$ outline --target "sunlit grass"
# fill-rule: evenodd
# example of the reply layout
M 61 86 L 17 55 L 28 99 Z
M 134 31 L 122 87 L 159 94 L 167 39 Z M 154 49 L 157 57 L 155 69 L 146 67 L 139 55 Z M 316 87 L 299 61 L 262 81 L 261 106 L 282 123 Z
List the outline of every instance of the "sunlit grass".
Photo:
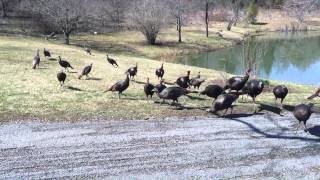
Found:
M 119 33 L 95 36 L 79 36 L 75 38 L 107 43 L 97 49 L 105 49 L 119 62 L 119 68 L 114 68 L 106 62 L 105 52 L 93 51 L 93 56 L 88 55 L 79 47 L 62 45 L 59 40 L 53 43 L 39 38 L 25 37 L 0 37 L 0 70 L 1 74 L 0 85 L 0 120 L 31 118 L 38 118 L 44 120 L 66 120 L 75 121 L 79 119 L 93 118 L 116 119 L 141 119 L 154 117 L 208 115 L 204 109 L 211 104 L 211 100 L 205 97 L 205 100 L 181 98 L 180 102 L 184 105 L 196 109 L 186 110 L 177 110 L 173 106 L 155 104 L 156 97 L 152 100 L 146 101 L 143 91 L 143 84 L 132 82 L 123 99 L 119 100 L 117 94 L 103 93 L 105 89 L 117 81 L 125 78 L 124 71 L 138 62 L 139 66 L 136 81 L 145 82 L 148 76 L 153 84 L 159 83 L 154 73 L 155 69 L 159 67 L 161 63 L 150 59 L 175 54 L 171 52 L 182 50 L 180 46 L 192 48 L 193 44 L 173 44 L 171 48 L 166 45 L 150 47 L 144 44 L 139 33 L 124 33 Z M 31 68 L 33 58 L 37 48 L 42 51 L 44 47 L 51 50 L 54 58 L 60 55 L 71 63 L 77 73 L 67 73 L 66 87 L 61 88 L 56 78 L 56 74 L 60 69 L 57 61 L 45 60 L 41 52 L 41 69 L 33 70 Z M 216 79 L 222 79 L 219 72 L 212 70 L 169 63 L 165 63 L 165 76 L 166 82 L 174 82 L 179 75 L 183 74 L 190 69 L 194 77 L 199 70 L 207 80 L 205 85 Z M 285 102 L 292 105 L 303 102 L 314 91 L 314 87 L 288 84 L 291 92 Z M 204 42 L 213 47 L 222 46 L 229 44 L 215 38 L 207 40 L 202 38 L 199 32 L 190 32 L 185 41 L 203 45 Z M 98 80 L 78 80 L 77 77 L 84 66 L 93 62 L 93 71 L 90 75 Z M 259 103 L 274 104 L 274 97 L 269 91 L 258 98 Z M 165 35 L 161 34 L 161 42 L 172 42 L 176 39 L 173 33 Z M 135 50 L 129 53 L 121 49 L 113 50 L 121 44 Z M 235 109 L 235 113 L 244 107 L 251 110 L 251 104 L 241 104 Z M 243 101 L 250 101 L 246 97 Z M 197 93 L 193 95 L 194 97 L 198 97 Z M 121 36 L 122 42 L 118 41 Z
M 138 32 L 125 32 L 109 33 L 95 36 L 82 34 L 84 35 L 73 36 L 72 39 L 79 44 L 83 44 L 87 43 L 96 48 L 100 50 L 105 50 L 112 53 L 118 53 L 153 59 L 168 61 L 172 60 L 176 55 L 192 53 L 192 52 L 207 51 L 225 47 L 230 46 L 232 42 L 218 37 L 216 33 L 212 33 L 209 38 L 206 38 L 204 31 L 200 29 L 196 29 L 188 27 L 184 27 L 182 34 L 182 43 L 177 42 L 177 31 L 173 28 L 166 29 L 159 34 L 157 41 L 158 45 L 156 46 L 151 46 L 147 45 L 142 34 Z

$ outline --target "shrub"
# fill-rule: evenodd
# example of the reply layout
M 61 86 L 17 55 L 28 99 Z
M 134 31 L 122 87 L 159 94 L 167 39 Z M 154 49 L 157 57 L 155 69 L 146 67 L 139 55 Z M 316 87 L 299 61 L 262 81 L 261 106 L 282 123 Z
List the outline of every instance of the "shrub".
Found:
M 247 13 L 246 18 L 248 23 L 252 24 L 256 22 L 256 18 L 258 14 L 258 7 L 256 3 L 254 2 L 252 2 L 249 6 L 247 10 Z

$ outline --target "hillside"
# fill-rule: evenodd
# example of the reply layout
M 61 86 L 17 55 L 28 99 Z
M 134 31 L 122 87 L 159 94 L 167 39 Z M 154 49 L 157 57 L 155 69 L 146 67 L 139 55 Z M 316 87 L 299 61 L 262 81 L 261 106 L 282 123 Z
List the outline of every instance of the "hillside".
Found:
M 86 54 L 81 48 L 72 46 L 67 46 L 37 38 L 1 36 L 0 70 L 2 77 L 0 80 L 1 93 L 0 100 L 0 116 L 2 120 L 6 120 L 24 118 L 39 118 L 45 120 L 57 120 L 61 119 L 72 120 L 76 120 L 88 117 L 95 118 L 118 119 L 128 119 L 133 118 L 137 119 L 155 117 L 202 115 L 208 115 L 205 110 L 212 104 L 210 99 L 193 94 L 191 99 L 185 97 L 181 98 L 180 103 L 186 108 L 178 110 L 172 106 L 155 104 L 154 102 L 157 98 L 147 101 L 143 92 L 143 84 L 149 76 L 152 83 L 157 84 L 158 80 L 154 74 L 155 69 L 159 67 L 161 63 L 150 59 L 117 54 L 111 54 L 112 57 L 118 60 L 120 68 L 114 68 L 110 65 L 106 63 L 106 57 L 104 52 L 93 51 L 92 56 Z M 57 61 L 53 60 L 45 60 L 41 52 L 41 68 L 36 70 L 31 69 L 32 60 L 35 54 L 36 48 L 41 50 L 45 47 L 50 50 L 55 58 L 59 55 L 68 60 L 75 68 L 74 73 L 67 73 L 66 87 L 61 88 L 55 76 L 60 69 Z M 174 82 L 178 76 L 184 74 L 187 70 L 191 70 L 191 76 L 195 76 L 197 71 L 201 71 L 202 75 L 207 78 L 206 84 L 216 81 L 221 81 L 221 73 L 213 70 L 185 66 L 176 64 L 166 63 L 165 68 L 166 72 L 165 77 L 166 82 Z M 130 67 L 135 65 L 136 61 L 139 64 L 138 75 L 135 82 L 131 82 L 129 89 L 125 92 L 126 96 L 119 101 L 117 94 L 109 93 L 103 93 L 103 91 L 117 81 L 125 78 L 124 72 Z M 313 87 L 307 87 L 295 85 L 289 85 L 290 91 L 289 97 L 285 102 L 292 104 L 304 102 L 306 97 L 314 90 Z M 92 80 L 78 80 L 77 77 L 84 66 L 93 62 L 93 70 L 91 76 Z M 273 96 L 269 91 L 258 98 L 259 103 L 274 103 Z M 252 103 L 241 103 L 235 108 L 235 112 L 248 111 L 252 111 Z M 246 98 L 241 102 L 252 102 Z

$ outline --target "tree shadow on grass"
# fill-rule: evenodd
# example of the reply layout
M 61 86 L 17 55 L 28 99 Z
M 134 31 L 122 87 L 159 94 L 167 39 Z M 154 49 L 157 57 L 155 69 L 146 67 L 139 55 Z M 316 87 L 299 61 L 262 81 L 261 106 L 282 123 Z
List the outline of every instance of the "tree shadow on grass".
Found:
M 167 101 L 164 101 L 164 102 L 161 100 L 158 100 L 154 101 L 155 104 L 164 105 L 171 107 L 175 107 L 170 109 L 175 110 L 197 110 L 206 111 L 210 108 L 209 106 L 197 107 L 187 106 L 180 103 L 175 103 Z
M 135 54 L 135 55 L 144 57 L 145 55 L 145 54 L 137 50 L 136 49 L 124 44 L 117 44 L 112 42 L 106 41 L 100 42 L 102 41 L 88 40 L 84 40 L 86 39 L 81 40 L 77 39 L 74 39 L 73 42 L 74 42 L 73 45 L 81 47 L 83 47 L 83 44 L 85 44 L 89 43 L 92 50 L 96 50 L 96 51 L 112 53 L 117 53 L 121 52 L 123 54 L 127 55 L 131 55 Z
M 49 61 L 57 61 L 57 59 L 55 58 L 48 58 Z
M 254 25 L 267 25 L 269 23 L 261 22 L 254 22 L 250 24 Z
M 116 100 L 129 100 L 133 101 L 142 100 L 140 98 L 132 97 L 129 96 L 125 94 L 123 94 L 119 97 L 121 98 L 119 99 L 118 93 L 113 93 L 113 96 L 108 99 Z
M 64 87 L 70 90 L 77 91 L 84 91 L 80 89 L 75 87 L 70 86 L 66 86 Z
M 101 78 L 90 77 L 85 79 L 86 80 L 99 81 L 101 81 L 103 79 Z
M 187 97 L 192 100 L 196 100 L 203 101 L 207 100 L 207 99 L 200 97 L 195 96 L 185 95 Z

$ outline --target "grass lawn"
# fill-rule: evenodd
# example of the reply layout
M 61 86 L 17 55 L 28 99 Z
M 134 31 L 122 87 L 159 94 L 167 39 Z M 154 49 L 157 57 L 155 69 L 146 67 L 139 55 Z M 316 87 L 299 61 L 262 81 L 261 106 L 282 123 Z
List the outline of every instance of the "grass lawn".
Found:
M 174 106 L 156 104 L 157 96 L 147 102 L 143 92 L 143 87 L 147 77 L 150 77 L 150 81 L 154 84 L 159 83 L 154 73 L 156 68 L 160 67 L 159 59 L 166 61 L 166 58 L 171 57 L 183 50 L 190 52 L 195 51 L 200 51 L 202 47 L 218 48 L 230 46 L 231 42 L 214 36 L 208 39 L 204 38 L 201 31 L 189 29 L 185 34 L 184 43 L 179 44 L 175 43 L 175 30 L 160 34 L 160 39 L 163 45 L 157 46 L 148 46 L 143 43 L 143 38 L 139 33 L 131 32 L 124 32 L 112 34 L 93 36 L 84 35 L 72 37 L 72 43 L 79 41 L 88 41 L 99 50 L 106 50 L 111 53 L 110 56 L 118 61 L 120 68 L 114 68 L 106 62 L 105 52 L 94 50 L 92 56 L 86 54 L 80 47 L 63 45 L 60 41 L 46 41 L 40 38 L 24 37 L 0 36 L 0 70 L 2 78 L 0 80 L 0 119 L 3 121 L 19 119 L 28 119 L 35 118 L 43 120 L 64 120 L 75 121 L 79 119 L 93 119 L 97 118 L 112 119 L 143 119 L 152 117 L 183 116 L 205 116 L 209 114 L 204 110 L 209 107 L 212 101 L 208 98 L 201 99 L 197 94 L 192 94 L 193 98 L 181 97 L 180 102 L 189 109 L 177 110 Z M 207 80 L 203 87 L 213 81 L 221 80 L 221 73 L 212 70 L 169 63 L 165 63 L 165 78 L 167 82 L 174 82 L 178 76 L 184 74 L 187 70 L 191 70 L 191 76 L 195 76 L 199 70 Z M 125 78 L 124 71 L 138 62 L 138 74 L 136 81 L 131 83 L 123 99 L 119 100 L 117 94 L 102 92 L 114 83 Z M 59 55 L 68 60 L 75 68 L 74 73 L 67 73 L 66 87 L 61 88 L 56 78 L 56 74 L 60 69 L 58 62 L 53 60 L 45 60 L 42 51 L 44 47 L 50 50 L 55 58 Z M 292 105 L 306 101 L 306 97 L 314 91 L 315 87 L 287 84 L 290 92 L 284 103 Z M 91 75 L 95 80 L 77 80 L 78 76 L 84 66 L 93 63 L 93 69 Z M 274 105 L 273 95 L 269 90 L 257 99 L 259 103 Z M 37 49 L 41 49 L 41 68 L 36 70 L 31 69 L 33 58 Z M 234 113 L 247 111 L 252 112 L 252 103 L 238 103 Z M 249 102 L 252 100 L 245 98 L 239 102 Z M 271 82 L 271 87 L 277 83 Z
M 71 37 L 73 42 L 79 45 L 89 44 L 93 48 L 102 51 L 108 51 L 109 53 L 120 54 L 131 56 L 147 58 L 166 61 L 169 61 L 177 55 L 186 54 L 193 52 L 208 51 L 226 47 L 231 46 L 234 42 L 223 38 L 219 38 L 216 33 L 211 33 L 209 38 L 206 38 L 205 31 L 198 28 L 190 27 L 186 27 L 183 29 L 182 38 L 183 42 L 177 42 L 177 31 L 173 28 L 166 29 L 160 33 L 157 39 L 158 46 L 150 46 L 144 41 L 144 37 L 141 33 L 132 31 L 130 32 L 122 32 L 110 33 L 99 35 L 87 35 L 85 34 L 73 36 Z M 233 38 L 236 40 L 236 37 Z

